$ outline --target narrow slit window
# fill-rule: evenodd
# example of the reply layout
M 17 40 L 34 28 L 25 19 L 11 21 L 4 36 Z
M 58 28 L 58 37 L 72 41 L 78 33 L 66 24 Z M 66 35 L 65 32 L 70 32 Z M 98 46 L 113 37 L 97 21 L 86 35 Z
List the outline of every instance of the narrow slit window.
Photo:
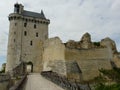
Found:
M 27 31 L 24 31 L 24 36 L 27 36 Z
M 31 47 L 33 44 L 33 42 L 31 40 L 30 43 Z
M 28 26 L 27 25 L 27 23 L 24 23 L 24 27 Z
M 14 35 L 16 35 L 16 32 L 14 32 Z
M 15 43 L 15 38 L 14 41 Z
M 17 23 L 15 23 L 15 26 L 17 26 Z
M 45 39 L 49 38 L 48 37 L 48 35 L 45 35 Z
M 34 28 L 36 29 L 36 24 L 34 24 Z
M 36 34 L 36 37 L 38 37 L 38 31 Z

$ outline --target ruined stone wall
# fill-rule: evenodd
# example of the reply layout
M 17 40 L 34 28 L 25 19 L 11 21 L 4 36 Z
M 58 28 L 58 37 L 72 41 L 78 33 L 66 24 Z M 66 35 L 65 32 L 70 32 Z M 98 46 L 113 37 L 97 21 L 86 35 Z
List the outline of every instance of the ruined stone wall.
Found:
M 64 44 L 62 44 L 61 40 L 57 37 L 54 38 L 51 38 L 45 41 L 44 45 L 43 56 L 43 71 L 53 71 L 66 76 L 70 79 L 77 79 L 82 81 L 83 80 L 88 81 L 86 80 L 90 80 L 99 75 L 99 70 L 97 70 L 103 68 L 106 69 L 111 69 L 110 59 L 111 61 L 113 56 L 111 49 L 107 48 L 102 48 L 84 49 L 80 49 L 82 50 L 75 49 L 65 48 Z M 74 62 L 75 60 L 76 64 L 75 66 Z M 76 68 L 77 66 L 77 70 Z
M 56 72 L 60 74 L 66 75 L 66 71 L 65 68 L 66 70 L 65 63 L 65 54 L 64 50 L 65 52 L 65 47 L 63 43 L 62 45 L 62 41 L 57 37 L 53 38 L 51 38 L 45 41 L 44 45 L 43 58 L 43 71 L 51 71 L 51 70 Z
M 100 74 L 99 69 L 103 68 L 106 69 L 111 69 L 112 68 L 109 60 L 105 59 L 97 59 L 91 60 L 93 59 L 89 60 L 83 60 L 77 61 L 78 64 L 81 69 L 82 73 L 82 77 L 84 81 L 88 81 L 89 80 L 94 79 L 94 77 L 96 77 Z
M 83 80 L 86 80 L 84 81 L 90 80 L 99 75 L 99 73 L 98 69 L 104 68 L 105 69 L 111 69 L 111 66 L 110 61 L 112 58 L 112 51 L 107 48 L 91 49 L 82 50 L 78 50 L 66 48 L 65 53 L 65 57 L 66 61 L 73 60 L 77 61 L 78 64 L 82 72 L 82 76 Z
M 83 50 L 72 49 L 66 48 L 65 53 L 65 59 L 68 60 L 78 60 L 87 59 L 85 60 L 94 59 L 109 59 L 109 60 L 113 57 L 110 55 L 112 55 L 110 51 L 112 51 L 106 48 L 98 48 L 94 49 L 96 48 L 90 49 L 81 49 Z
M 116 54 L 114 54 L 113 61 L 116 66 L 116 67 L 120 68 L 120 53 Z
M 83 81 L 82 78 L 82 72 L 77 62 L 73 60 L 71 61 L 66 61 L 65 64 L 66 62 L 66 66 L 67 78 L 71 81 L 82 82 Z

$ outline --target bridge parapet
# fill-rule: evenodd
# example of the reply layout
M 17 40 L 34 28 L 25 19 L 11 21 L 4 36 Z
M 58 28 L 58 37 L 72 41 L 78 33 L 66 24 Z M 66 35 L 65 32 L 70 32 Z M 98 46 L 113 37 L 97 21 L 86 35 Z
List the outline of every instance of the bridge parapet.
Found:
M 14 69 L 8 72 L 12 78 L 13 77 L 24 76 L 26 73 L 26 63 L 22 62 L 20 62 L 17 66 L 13 68 Z
M 10 90 L 22 90 L 24 84 L 27 79 L 27 74 L 21 78 L 16 84 L 9 89 Z
M 57 73 L 50 71 L 43 71 L 45 72 L 41 72 L 41 74 L 42 76 L 56 84 L 66 90 L 91 90 L 89 86 L 90 85 L 83 85 L 79 83 L 75 82 L 73 82 L 69 81 L 66 77 L 59 75 Z

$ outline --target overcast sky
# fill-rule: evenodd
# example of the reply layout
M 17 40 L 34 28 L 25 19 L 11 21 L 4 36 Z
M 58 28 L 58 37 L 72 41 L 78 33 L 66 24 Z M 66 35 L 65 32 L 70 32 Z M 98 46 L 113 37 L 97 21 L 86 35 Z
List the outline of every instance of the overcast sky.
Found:
M 0 49 L 0 65 L 4 62 L 6 62 L 7 45 L 8 39 L 9 26 L 8 15 L 14 11 L 14 5 L 16 2 L 20 3 L 24 5 L 24 9 L 27 10 L 36 12 L 40 12 L 42 8 L 43 12 L 44 11 L 46 18 L 50 19 L 51 22 L 49 26 L 49 37 L 59 36 L 63 42 L 67 41 L 71 39 L 76 40 L 76 41 L 80 40 L 82 35 L 87 32 L 88 32 L 91 34 L 93 42 L 94 41 L 99 41 L 104 38 L 107 37 L 109 37 L 115 41 L 118 49 L 120 51 L 120 7 L 120 0 L 34 0 L 1 0 L 0 5 Z

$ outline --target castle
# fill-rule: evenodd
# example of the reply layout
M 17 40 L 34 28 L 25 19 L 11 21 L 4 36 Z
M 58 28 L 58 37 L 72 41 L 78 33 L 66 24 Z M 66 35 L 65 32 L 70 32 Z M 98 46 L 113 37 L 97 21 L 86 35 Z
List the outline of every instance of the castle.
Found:
M 41 13 L 37 13 L 29 11 L 24 10 L 24 6 L 20 4 L 16 3 L 14 6 L 14 13 L 11 13 L 9 16 L 10 25 L 9 30 L 9 37 L 8 44 L 7 59 L 6 72 L 10 72 L 17 66 L 22 62 L 28 63 L 32 63 L 32 66 L 27 68 L 28 69 L 32 69 L 29 71 L 39 73 L 42 71 L 53 71 L 65 76 L 72 80 L 72 79 L 79 80 L 83 80 L 85 81 L 90 80 L 99 75 L 99 69 L 103 68 L 105 69 L 109 69 L 113 68 L 111 63 L 115 63 L 115 66 L 120 67 L 120 61 L 119 54 L 117 51 L 116 46 L 114 41 L 109 38 L 102 39 L 100 42 L 92 42 L 91 40 L 91 36 L 89 33 L 85 33 L 81 39 L 82 40 L 78 41 L 71 40 L 65 43 L 64 43 L 57 37 L 52 38 L 48 38 L 48 25 L 50 24 L 50 20 L 46 18 L 42 10 Z
M 10 71 L 11 70 L 22 61 L 28 62 L 32 62 L 33 64 L 33 71 L 36 72 L 40 71 L 40 65 L 42 61 L 42 54 L 43 50 L 42 45 L 44 40 L 48 39 L 48 26 L 50 22 L 44 15 L 43 11 L 40 12 L 42 13 L 36 13 L 24 10 L 24 7 L 20 4 L 15 4 L 14 7 L 14 13 L 11 13 L 9 16 L 10 25 L 8 45 L 7 62 L 6 71 Z

